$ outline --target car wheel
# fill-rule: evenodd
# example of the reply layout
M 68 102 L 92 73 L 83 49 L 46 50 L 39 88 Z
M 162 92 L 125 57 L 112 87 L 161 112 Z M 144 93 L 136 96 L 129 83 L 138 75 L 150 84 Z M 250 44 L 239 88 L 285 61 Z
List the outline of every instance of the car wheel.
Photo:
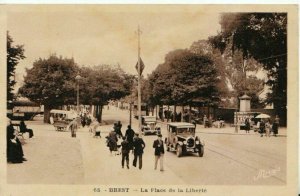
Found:
M 177 157 L 181 157 L 182 155 L 182 148 L 179 144 L 177 147 L 176 153 Z
M 199 157 L 203 157 L 204 153 L 204 147 L 202 145 L 199 149 L 199 153 L 198 151 Z

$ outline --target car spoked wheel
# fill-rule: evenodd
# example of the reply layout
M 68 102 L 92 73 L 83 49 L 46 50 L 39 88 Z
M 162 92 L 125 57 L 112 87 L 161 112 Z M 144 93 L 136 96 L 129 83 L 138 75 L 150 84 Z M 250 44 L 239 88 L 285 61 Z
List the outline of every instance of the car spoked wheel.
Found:
M 166 149 L 169 153 L 170 149 L 170 148 L 167 144 Z
M 182 148 L 179 144 L 177 147 L 176 153 L 177 157 L 181 157 L 182 155 Z
M 198 151 L 199 157 L 203 157 L 204 153 L 204 147 L 201 145 L 199 149 L 199 153 Z

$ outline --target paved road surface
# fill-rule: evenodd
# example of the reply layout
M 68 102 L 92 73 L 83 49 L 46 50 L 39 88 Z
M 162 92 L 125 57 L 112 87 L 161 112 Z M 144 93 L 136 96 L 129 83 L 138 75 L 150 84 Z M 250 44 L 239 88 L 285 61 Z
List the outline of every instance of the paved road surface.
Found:
M 154 153 L 152 144 L 156 136 L 143 136 L 146 143 L 145 152 L 143 158 L 143 168 L 140 170 L 132 166 L 133 155 L 130 155 L 130 169 L 121 169 L 121 155 L 111 155 L 106 147 L 105 136 L 113 125 L 108 125 L 102 126 L 102 139 L 93 138 L 89 133 L 87 129 L 82 129 L 78 131 L 77 138 L 71 138 L 69 132 L 55 132 L 51 125 L 45 125 L 38 121 L 28 122 L 28 126 L 33 128 L 36 135 L 36 139 L 27 139 L 27 143 L 23 146 L 28 162 L 21 164 L 8 164 L 8 183 L 24 183 L 79 184 L 122 184 L 137 185 L 141 184 L 158 185 L 170 184 L 193 185 L 282 185 L 286 183 L 286 130 L 281 129 L 281 137 L 259 137 L 259 135 L 254 133 L 248 134 L 234 134 L 234 128 L 229 127 L 222 129 L 211 128 L 205 129 L 201 126 L 197 126 L 197 134 L 201 139 L 205 141 L 205 148 L 204 157 L 199 157 L 195 154 L 190 155 L 179 158 L 172 152 L 165 152 L 165 172 L 154 171 Z M 129 112 L 110 107 L 110 110 L 104 110 L 104 120 L 110 122 L 120 119 L 123 125 L 122 130 L 124 134 L 128 124 L 129 118 Z M 166 136 L 166 124 L 161 122 L 162 132 L 163 136 Z M 133 129 L 137 131 L 137 121 L 133 119 Z

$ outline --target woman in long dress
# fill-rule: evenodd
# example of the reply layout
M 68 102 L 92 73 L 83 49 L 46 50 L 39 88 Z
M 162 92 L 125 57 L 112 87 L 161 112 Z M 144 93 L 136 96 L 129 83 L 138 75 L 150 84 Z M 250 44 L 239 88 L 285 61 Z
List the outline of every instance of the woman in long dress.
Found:
M 272 126 L 271 125 L 270 120 L 268 120 L 265 125 L 266 129 L 266 136 L 269 137 L 270 137 L 270 134 L 272 130 Z
M 117 133 L 116 135 L 115 131 L 112 130 L 107 137 L 107 141 L 110 152 L 112 155 L 112 151 L 117 151 L 117 140 L 118 142 Z
M 22 156 L 24 156 L 22 146 L 20 142 L 17 137 L 18 133 L 15 129 L 13 133 L 14 134 L 10 134 L 8 140 L 8 151 L 7 158 L 8 162 L 15 163 L 21 163 L 27 160 Z

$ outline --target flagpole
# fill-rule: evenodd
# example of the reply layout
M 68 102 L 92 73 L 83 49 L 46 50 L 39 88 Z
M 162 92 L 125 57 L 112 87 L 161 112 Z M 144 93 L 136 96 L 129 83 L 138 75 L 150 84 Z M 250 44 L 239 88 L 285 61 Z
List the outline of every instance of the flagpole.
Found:
M 139 25 L 138 26 L 138 32 L 137 30 L 138 38 L 138 123 L 139 121 L 138 129 L 140 137 L 141 135 L 141 126 L 142 122 L 141 117 L 141 80 L 140 82 L 141 78 L 141 67 L 140 63 L 141 65 L 140 58 L 141 60 L 140 55 L 140 35 L 141 33 Z

